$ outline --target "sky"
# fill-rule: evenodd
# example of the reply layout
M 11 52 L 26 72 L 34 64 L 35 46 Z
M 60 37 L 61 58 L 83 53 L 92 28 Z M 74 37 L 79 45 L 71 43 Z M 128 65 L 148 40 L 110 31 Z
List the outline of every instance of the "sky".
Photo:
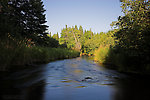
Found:
M 120 4 L 119 0 L 43 0 L 44 6 L 44 7 L 46 10 L 46 18 L 47 22 L 46 24 L 50 27 L 48 28 L 49 32 L 52 32 L 52 34 L 56 34 L 57 32 L 60 34 L 62 29 L 67 25 L 70 27 L 77 25 L 79 28 L 80 24 L 83 28 L 84 29 L 90 30 L 90 28 L 95 33 L 106 32 L 110 30 L 111 29 L 110 25 L 112 21 L 116 21 L 118 17 L 119 16 L 124 14 L 121 11 Z

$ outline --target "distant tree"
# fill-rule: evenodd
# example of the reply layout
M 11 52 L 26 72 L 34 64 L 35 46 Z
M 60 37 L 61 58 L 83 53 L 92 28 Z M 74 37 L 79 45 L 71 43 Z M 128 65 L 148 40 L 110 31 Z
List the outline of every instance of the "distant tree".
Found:
M 46 35 L 49 37 L 51 37 L 51 32 L 48 34 Z
M 81 38 L 80 40 L 81 37 L 81 33 L 78 28 L 76 24 L 75 27 L 71 27 L 73 28 L 69 27 L 69 29 L 66 24 L 66 28 L 63 29 L 61 33 L 60 42 L 60 44 L 67 44 L 67 47 L 71 49 L 75 49 L 79 51 L 81 50 L 81 40 L 80 42 Z
M 59 35 L 57 31 L 57 40 L 59 40 Z
M 93 34 L 94 33 L 90 30 L 92 29 L 88 30 L 85 30 L 84 35 L 85 39 L 87 40 L 92 38 Z
M 82 26 L 79 27 L 80 37 L 79 38 L 82 48 L 84 47 L 84 42 L 85 42 L 84 38 L 84 34 Z
M 94 51 L 98 49 L 99 47 L 114 46 L 115 44 L 115 38 L 113 37 L 114 31 L 113 29 L 113 31 L 109 31 L 106 33 L 103 32 L 95 34 L 92 34 L 92 38 L 91 39 L 87 39 L 87 41 L 85 41 L 84 46 L 84 53 L 90 54 L 94 54 Z
M 57 40 L 59 40 L 59 36 L 58 31 L 56 35 L 55 33 L 52 37 Z

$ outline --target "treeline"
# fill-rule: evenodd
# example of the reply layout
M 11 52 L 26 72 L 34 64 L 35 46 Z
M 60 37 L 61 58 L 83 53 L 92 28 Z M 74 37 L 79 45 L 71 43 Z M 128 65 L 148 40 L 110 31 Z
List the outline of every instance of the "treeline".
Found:
M 0 0 L 0 70 L 4 70 L 11 66 L 12 65 L 18 65 L 31 64 L 37 62 L 47 62 L 47 61 L 59 59 L 64 58 L 69 58 L 74 57 L 79 55 L 79 53 L 71 50 L 67 50 L 64 48 L 58 48 L 59 47 L 59 41 L 55 38 L 49 36 L 48 32 L 46 32 L 48 27 L 46 24 L 45 26 L 46 20 L 44 12 L 45 12 L 44 6 L 42 0 Z M 57 48 L 57 49 L 51 49 L 53 48 Z
M 79 26 L 79 29 L 77 25 L 71 27 L 67 27 L 67 24 L 66 27 L 62 29 L 61 36 L 59 40 L 60 44 L 62 44 L 62 45 L 67 47 L 68 48 L 77 50 L 81 52 L 81 55 L 94 55 L 95 50 L 96 50 L 101 46 L 99 45 L 103 46 L 107 46 L 108 45 L 112 46 L 114 45 L 114 41 L 113 36 L 112 36 L 115 30 L 114 31 L 110 31 L 106 33 L 103 32 L 99 33 L 93 33 L 90 28 L 90 30 L 83 30 L 82 26 Z
M 119 16 L 117 21 L 112 22 L 111 25 L 114 29 L 105 33 L 104 32 L 98 33 L 94 33 L 90 30 L 83 30 L 82 25 L 78 28 L 76 25 L 72 27 L 67 27 L 67 25 L 66 24 L 66 28 L 62 29 L 61 36 L 59 40 L 60 43 L 63 44 L 69 48 L 71 48 L 80 51 L 82 55 L 95 55 L 94 59 L 99 62 L 111 65 L 111 67 L 119 70 L 120 71 L 136 73 L 149 73 L 150 71 L 150 41 L 149 43 L 150 35 L 150 1 L 148 0 L 121 0 L 121 3 L 122 11 L 124 14 L 124 16 Z

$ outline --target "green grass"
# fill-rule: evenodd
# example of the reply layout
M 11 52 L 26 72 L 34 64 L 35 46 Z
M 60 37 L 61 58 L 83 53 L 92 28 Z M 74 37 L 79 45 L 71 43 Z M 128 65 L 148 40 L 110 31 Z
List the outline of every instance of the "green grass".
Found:
M 20 47 L 15 48 L 13 47 L 14 48 L 8 47 L 10 48 L 2 47 L 0 49 L 0 70 L 5 70 L 9 68 L 11 66 L 18 65 L 22 66 L 21 65 L 29 64 L 40 63 L 47 63 L 54 60 L 62 59 L 71 58 L 79 56 L 80 53 L 76 51 L 72 50 L 70 50 L 63 48 L 56 48 L 40 47 L 34 46 L 29 48 L 29 47 L 22 46 Z
M 106 67 L 110 68 L 115 69 L 121 72 L 141 74 L 149 74 L 150 72 L 150 64 L 144 63 L 141 64 L 142 59 L 137 55 L 130 55 L 132 54 L 131 51 L 123 50 L 121 49 L 111 48 L 107 46 L 104 47 L 100 46 L 98 50 L 96 50 L 94 55 L 94 60 L 102 64 L 106 65 Z M 135 53 L 134 51 L 133 53 Z
M 108 47 L 110 46 L 104 46 L 106 47 L 101 46 L 97 51 L 96 49 L 94 56 L 95 54 L 94 59 L 94 60 L 102 64 L 110 65 L 109 66 L 109 68 L 113 68 L 118 70 L 121 71 L 127 71 L 131 69 L 131 66 L 128 70 L 129 63 L 131 63 L 130 60 L 131 58 L 127 56 L 124 52 L 125 51 L 116 51 L 115 49 Z
M 109 47 L 105 46 L 107 47 L 101 47 L 97 50 L 96 50 L 94 54 L 95 56 L 94 55 L 94 60 L 100 63 L 104 63 L 105 62 L 108 55 L 109 49 Z

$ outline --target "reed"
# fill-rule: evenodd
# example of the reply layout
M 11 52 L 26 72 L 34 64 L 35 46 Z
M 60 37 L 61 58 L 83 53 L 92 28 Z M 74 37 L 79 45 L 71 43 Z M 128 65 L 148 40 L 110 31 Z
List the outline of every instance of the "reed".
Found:
M 15 47 L 11 48 L 1 47 L 0 50 L 0 70 L 5 70 L 9 68 L 10 66 L 19 65 L 21 66 L 27 64 L 43 63 L 47 63 L 54 60 L 70 58 L 76 57 L 80 55 L 80 53 L 76 51 L 67 49 L 65 48 L 58 48 L 42 47 L 35 46 L 31 47 L 21 46 L 22 47 L 13 48 Z

